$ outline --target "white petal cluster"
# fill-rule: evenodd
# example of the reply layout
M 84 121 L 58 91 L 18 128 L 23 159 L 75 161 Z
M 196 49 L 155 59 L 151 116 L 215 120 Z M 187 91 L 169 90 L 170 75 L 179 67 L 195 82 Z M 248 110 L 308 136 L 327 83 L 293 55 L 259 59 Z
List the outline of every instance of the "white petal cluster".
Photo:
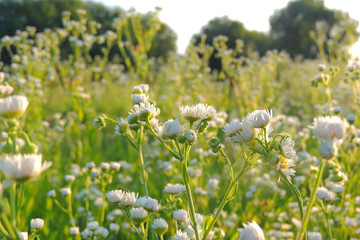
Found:
M 172 239 L 170 240 L 190 240 L 190 239 L 187 234 L 188 233 L 183 232 L 179 230 L 178 230 L 174 236 L 170 238 Z
M 42 154 L 16 154 L 14 155 L 4 155 L 0 160 L 0 169 L 7 178 L 18 181 L 25 181 L 36 177 L 51 166 L 52 162 L 46 162 L 42 163 Z
M 309 232 L 308 234 L 309 240 L 322 240 L 322 235 L 318 232 Z
M 79 235 L 80 233 L 79 227 L 71 227 L 69 230 L 69 234 L 72 235 Z
M 243 143 L 248 142 L 253 140 L 256 134 L 256 133 L 253 128 L 249 122 L 240 121 L 239 119 L 235 119 L 230 122 L 230 123 L 225 125 L 224 128 L 226 140 L 235 143 Z
M 250 113 L 245 117 L 243 121 L 251 123 L 252 127 L 257 128 L 263 128 L 267 126 L 272 120 L 273 118 L 273 114 L 271 109 L 270 111 L 266 109 L 264 110 L 256 110 Z
M 336 194 L 333 192 L 328 190 L 327 188 L 323 187 L 319 187 L 317 191 L 317 198 L 322 199 L 328 201 L 334 201 L 336 197 Z
M 170 139 L 173 139 L 177 137 L 183 130 L 183 128 L 179 120 L 178 119 L 172 120 L 174 119 L 169 119 L 171 120 L 166 121 L 163 126 L 163 132 L 164 136 Z
M 0 94 L 4 95 L 7 94 L 11 94 L 13 92 L 14 88 L 7 84 L 5 85 L 0 85 Z
M 325 140 L 331 140 L 335 139 L 340 140 L 344 139 L 346 135 L 346 131 L 349 125 L 346 120 L 341 118 L 337 116 L 326 116 L 324 117 L 323 116 L 315 118 L 313 123 L 310 127 L 314 132 L 317 136 Z
M 168 229 L 168 225 L 166 221 L 165 220 L 161 218 L 158 218 L 154 220 L 153 227 L 156 232 L 160 235 L 164 234 L 167 230 Z
M 109 234 L 109 233 L 108 229 L 107 229 L 103 227 L 100 227 L 96 229 L 95 234 L 95 235 L 100 236 L 103 238 L 106 238 Z
M 90 229 L 88 230 L 93 231 L 99 228 L 99 223 L 96 221 L 91 221 L 93 222 L 88 222 L 87 225 L 87 229 Z
M 188 220 L 188 212 L 186 210 L 182 209 L 178 210 L 177 210 L 173 212 L 173 218 L 178 221 L 185 222 L 189 221 Z
M 254 221 L 252 222 L 247 224 L 243 224 L 244 226 L 243 228 L 239 229 L 238 228 L 239 235 L 238 240 L 265 240 L 265 237 L 263 232 L 259 225 Z
M 281 168 L 282 170 L 289 179 L 291 175 L 295 175 L 295 171 L 292 167 L 296 166 L 295 165 L 296 157 L 296 152 L 294 148 L 294 143 L 290 138 L 286 138 L 285 140 L 281 142 L 280 147 L 280 160 L 277 168 Z
M 134 104 L 147 103 L 148 101 L 149 96 L 145 94 L 134 94 L 131 96 L 132 104 Z
M 131 208 L 130 211 L 131 218 L 133 219 L 137 222 L 143 222 L 146 218 L 148 215 L 148 213 L 144 208 L 140 207 L 138 208 Z
M 134 105 L 132 110 L 131 110 L 129 114 L 133 114 L 139 116 L 142 111 L 150 111 L 151 113 L 151 119 L 158 116 L 160 113 L 160 109 L 155 107 L 154 105 L 149 102 L 145 102 L 147 103 L 141 103 L 137 105 Z
M 164 191 L 165 192 L 169 194 L 176 194 L 181 193 L 186 191 L 186 189 L 185 185 L 179 184 L 171 184 L 169 183 L 165 186 Z
M 215 119 L 217 114 L 215 109 L 213 108 L 215 107 L 209 106 L 210 105 L 200 103 L 195 105 L 189 106 L 190 105 L 180 106 L 180 108 L 181 116 L 190 122 L 195 122 L 204 119 L 211 121 L 213 119 Z
M 37 219 L 31 219 L 30 224 L 31 229 L 39 230 L 43 228 L 44 224 L 44 220 L 40 218 L 35 218 Z
M 109 201 L 114 204 L 117 204 L 121 202 L 119 201 L 121 201 L 124 194 L 125 193 L 121 190 L 113 190 L 111 191 L 106 193 L 106 196 L 108 200 Z
M 22 115 L 26 110 L 28 106 L 29 102 L 26 96 L 19 96 L 13 95 L 15 96 L 9 96 L 5 98 L 0 99 L 0 116 L 7 118 L 16 118 Z

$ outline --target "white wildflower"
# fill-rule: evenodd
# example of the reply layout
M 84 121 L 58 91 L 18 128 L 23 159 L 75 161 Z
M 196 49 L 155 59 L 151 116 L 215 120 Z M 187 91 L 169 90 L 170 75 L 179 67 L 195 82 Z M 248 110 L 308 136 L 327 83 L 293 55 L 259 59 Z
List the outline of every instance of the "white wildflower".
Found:
M 16 154 L 14 155 L 4 155 L 0 160 L 0 169 L 7 178 L 18 181 L 25 181 L 36 177 L 51 166 L 52 162 L 46 162 L 42 163 L 42 154 Z

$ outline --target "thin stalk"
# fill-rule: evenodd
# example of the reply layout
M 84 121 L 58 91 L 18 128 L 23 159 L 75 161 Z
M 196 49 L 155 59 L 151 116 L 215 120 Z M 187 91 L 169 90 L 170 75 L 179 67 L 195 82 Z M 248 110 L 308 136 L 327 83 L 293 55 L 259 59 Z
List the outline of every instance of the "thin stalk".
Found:
M 139 155 L 141 170 L 141 177 L 142 183 L 144 188 L 145 196 L 148 197 L 147 180 L 147 177 L 145 169 L 144 159 L 143 158 L 142 147 L 144 139 L 143 127 L 142 125 L 140 129 L 139 140 L 138 145 Z
M 73 215 L 72 208 L 72 200 L 70 194 L 68 197 L 67 195 L 68 203 L 68 209 L 67 211 L 70 218 L 70 219 L 72 226 L 72 227 L 76 227 L 76 226 Z
M 20 184 L 20 196 L 18 200 L 17 211 L 18 209 L 17 214 L 18 223 L 20 223 L 21 216 L 22 202 L 25 190 L 25 188 L 24 184 Z
M 246 162 L 243 167 L 239 174 L 236 176 L 235 180 L 231 181 L 223 197 L 215 215 L 205 233 L 202 239 L 205 240 L 211 231 L 219 217 L 222 211 L 226 204 L 230 199 L 229 200 L 229 196 L 236 184 L 239 180 L 246 172 L 247 166 L 248 166 L 247 162 Z
M 102 202 L 101 213 L 100 220 L 100 224 L 101 226 L 104 221 L 105 217 L 105 211 L 106 195 L 105 189 L 106 185 L 106 182 L 105 184 L 103 180 L 101 186 L 102 196 Z
M 131 217 L 129 208 L 128 207 L 125 211 L 127 216 L 130 221 L 131 226 L 132 226 L 140 238 L 141 239 L 145 240 L 147 239 L 143 236 L 144 235 L 140 233 L 138 229 L 135 225 Z
M 278 170 L 276 171 L 285 182 L 291 190 L 295 196 L 297 200 L 300 212 L 301 218 L 302 220 L 304 215 L 303 202 L 301 194 L 297 188 L 288 178 L 283 172 L 282 170 Z
M 16 209 L 16 182 L 14 182 L 11 187 L 10 192 L 10 219 L 13 226 L 16 227 Z
M 172 150 L 170 146 L 169 146 L 155 133 L 150 124 L 151 123 L 148 123 L 150 131 L 158 140 L 175 158 L 180 159 L 180 156 Z
M 188 175 L 189 176 L 187 167 L 187 163 L 188 155 L 190 151 L 191 146 L 189 146 L 185 145 L 185 153 L 182 160 L 182 165 L 183 163 L 185 167 L 182 167 L 182 171 L 186 171 L 185 175 L 183 172 L 183 178 L 184 184 L 186 188 L 187 197 L 189 206 L 190 216 L 193 226 L 195 233 L 196 240 L 200 240 L 200 234 L 199 236 L 198 226 L 196 218 L 196 214 L 194 204 L 191 188 L 189 179 Z M 176 141 L 179 151 L 180 156 L 182 156 L 180 153 L 180 148 L 178 142 Z
M 297 240 L 302 240 L 305 234 L 311 211 L 313 205 L 315 201 L 318 187 L 319 187 L 320 181 L 322 177 L 324 168 L 326 162 L 323 159 L 320 164 L 318 173 L 315 180 L 315 183 L 312 190 L 309 203 L 308 204 L 305 214 L 302 220 L 302 224 L 299 232 L 297 238 Z
M 327 210 L 326 208 L 326 212 L 325 214 L 327 223 L 327 227 L 328 235 L 329 239 L 333 239 L 332 234 L 332 230 L 331 225 L 329 219 L 330 221 L 329 215 L 327 211 Z
M 4 213 L 1 213 L 0 216 L 1 221 L 4 225 L 12 240 L 13 239 L 18 239 L 16 232 L 16 229 L 15 228 L 11 223 L 7 217 Z
M 329 108 L 329 115 L 332 116 L 332 105 L 331 94 L 330 89 L 328 85 L 328 84 L 325 85 L 326 89 L 325 90 L 327 97 Z
M 234 181 L 234 177 L 233 168 L 231 162 L 226 153 L 225 153 L 223 148 L 221 148 L 220 153 L 226 160 L 229 166 L 230 170 L 231 181 Z
M 8 233 L 4 227 L 1 220 L 0 221 L 0 233 L 1 233 L 3 237 L 4 235 L 7 239 L 9 237 Z

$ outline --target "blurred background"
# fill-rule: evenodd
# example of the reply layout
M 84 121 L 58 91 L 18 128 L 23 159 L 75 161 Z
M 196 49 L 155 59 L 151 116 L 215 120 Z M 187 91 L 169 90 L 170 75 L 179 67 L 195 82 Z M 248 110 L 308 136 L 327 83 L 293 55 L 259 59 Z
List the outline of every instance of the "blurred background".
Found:
M 1 0 L 0 5 L 0 38 L 14 35 L 17 30 L 24 30 L 26 26 L 35 26 L 38 32 L 42 32 L 47 28 L 54 29 L 62 27 L 62 12 L 66 10 L 73 13 L 78 9 L 85 9 L 88 13 L 88 18 L 102 24 L 99 33 L 104 33 L 108 30 L 114 30 L 112 24 L 115 18 L 125 18 L 129 12 L 137 12 L 143 15 L 156 11 L 162 23 L 158 31 L 148 55 L 165 58 L 172 52 L 185 53 L 187 47 L 191 41 L 199 45 L 202 34 L 207 34 L 206 44 L 211 45 L 216 36 L 223 35 L 229 38 L 227 44 L 229 48 L 235 48 L 236 39 L 242 39 L 246 44 L 243 52 L 244 56 L 254 52 L 262 56 L 270 49 L 286 50 L 292 58 L 300 57 L 313 59 L 319 55 L 319 41 L 323 41 L 325 52 L 330 48 L 332 44 L 345 49 L 355 56 L 360 56 L 360 44 L 356 43 L 358 38 L 360 14 L 357 13 L 357 1 L 347 0 L 340 1 L 332 0 L 302 0 L 290 1 L 286 0 L 266 1 L 262 0 L 248 1 L 223 0 L 220 5 L 218 1 L 195 1 L 137 0 L 133 1 L 115 0 L 84 1 L 80 0 L 54 0 L 50 1 L 24 0 Z M 210 68 L 219 68 L 219 64 L 212 56 L 210 63 Z M 10 61 L 4 50 L 2 56 L 2 61 L 6 62 Z M 96 55 L 97 50 L 93 48 L 93 55 Z

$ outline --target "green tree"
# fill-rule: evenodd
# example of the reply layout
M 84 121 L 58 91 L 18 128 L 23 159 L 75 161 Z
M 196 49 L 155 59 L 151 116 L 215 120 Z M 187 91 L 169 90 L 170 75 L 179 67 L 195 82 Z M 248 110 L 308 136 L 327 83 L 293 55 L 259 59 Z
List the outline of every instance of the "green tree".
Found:
M 236 40 L 242 39 L 244 42 L 243 56 L 248 56 L 251 52 L 256 51 L 262 56 L 269 48 L 270 44 L 269 40 L 266 34 L 260 32 L 247 30 L 244 25 L 244 24 L 238 21 L 229 19 L 226 15 L 222 17 L 218 17 L 211 20 L 203 27 L 199 33 L 193 36 L 193 41 L 195 41 L 195 45 L 199 44 L 203 35 L 207 36 L 206 40 L 206 44 L 212 45 L 215 38 L 220 35 L 226 36 L 228 39 L 227 44 L 226 42 L 228 48 L 235 49 L 236 45 Z M 221 69 L 221 61 L 215 57 L 216 53 L 215 51 L 211 57 L 209 63 L 211 69 Z
M 337 10 L 332 10 L 325 7 L 323 0 L 298 0 L 296 1 L 290 1 L 286 7 L 280 10 L 277 10 L 270 18 L 270 22 L 271 28 L 270 33 L 273 43 L 273 47 L 280 50 L 285 50 L 293 57 L 300 54 L 307 58 L 314 58 L 318 56 L 319 50 L 319 43 L 322 41 L 324 49 L 328 53 L 328 45 L 323 43 L 327 40 L 325 39 L 333 38 L 332 33 L 334 26 L 344 26 L 345 21 L 353 26 L 336 33 L 342 35 L 341 39 L 345 38 L 344 34 L 351 36 L 355 36 L 352 40 L 343 42 L 345 44 L 351 44 L 356 38 L 356 30 L 357 22 L 351 19 L 348 14 L 345 14 Z M 316 37 L 316 32 L 319 33 Z

